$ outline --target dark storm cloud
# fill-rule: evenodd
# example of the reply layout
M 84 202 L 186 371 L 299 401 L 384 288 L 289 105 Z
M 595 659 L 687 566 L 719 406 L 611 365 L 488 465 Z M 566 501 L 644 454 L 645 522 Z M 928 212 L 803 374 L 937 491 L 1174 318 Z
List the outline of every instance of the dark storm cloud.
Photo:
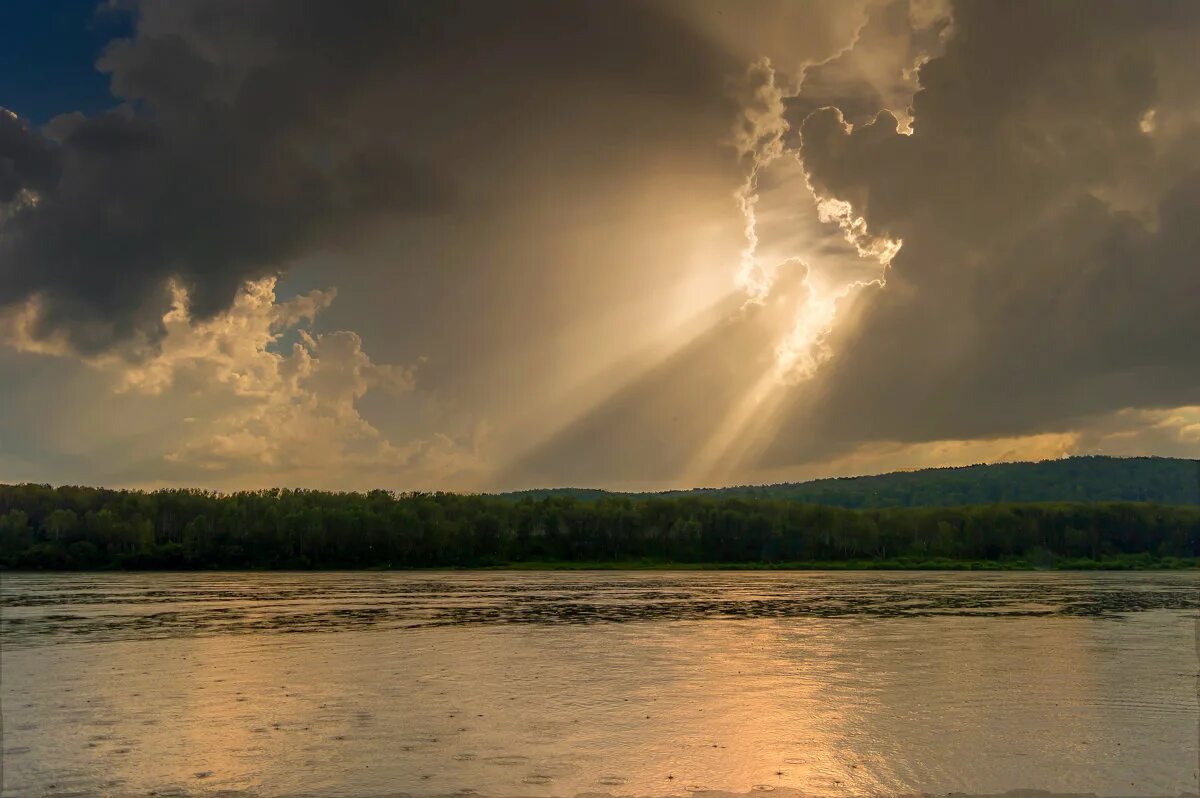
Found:
M 0 203 L 11 203 L 21 190 L 42 191 L 52 184 L 56 176 L 56 160 L 47 142 L 15 115 L 0 110 Z
M 227 308 L 243 281 L 278 271 L 305 254 L 355 241 L 377 224 L 414 214 L 446 211 L 461 202 L 455 172 L 466 159 L 504 162 L 503 151 L 530 125 L 554 124 L 553 106 L 564 95 L 592 92 L 712 107 L 729 66 L 723 57 L 674 18 L 645 3 L 484 3 L 360 2 L 351 6 L 299 0 L 223 1 L 141 3 L 136 37 L 112 44 L 99 62 L 124 105 L 98 117 L 64 114 L 39 133 L 5 113 L 0 129 L 0 308 L 38 296 L 43 312 L 34 336 L 64 335 L 80 351 L 100 351 L 133 337 L 155 340 L 172 278 L 189 288 L 194 315 L 206 317 Z
M 911 136 L 901 135 L 889 112 L 849 130 L 836 108 L 817 111 L 802 124 L 802 155 L 817 193 L 850 201 L 874 233 L 904 240 L 883 288 L 873 287 L 844 313 L 834 361 L 810 397 L 801 400 L 768 454 L 770 463 L 793 462 L 870 439 L 921 440 L 1014 434 L 1060 429 L 1083 417 L 1127 407 L 1171 406 L 1194 402 L 1200 394 L 1200 233 L 1200 150 L 1196 149 L 1200 7 L 1193 3 L 959 3 L 945 53 L 922 67 Z

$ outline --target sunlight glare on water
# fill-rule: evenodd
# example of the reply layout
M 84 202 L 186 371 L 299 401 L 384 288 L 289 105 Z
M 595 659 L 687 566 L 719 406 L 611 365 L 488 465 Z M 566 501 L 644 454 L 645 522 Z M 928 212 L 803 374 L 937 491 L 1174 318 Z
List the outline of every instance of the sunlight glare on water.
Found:
M 587 792 L 650 796 L 702 791 L 798 790 L 818 795 L 984 792 L 1029 788 L 1108 795 L 1176 795 L 1197 789 L 1196 620 L 1200 581 L 1195 574 L 497 573 L 321 573 L 4 575 L 2 580 L 4 753 L 4 797 L 66 795 L 206 795 L 235 790 L 255 796 L 497 795 L 566 796 Z

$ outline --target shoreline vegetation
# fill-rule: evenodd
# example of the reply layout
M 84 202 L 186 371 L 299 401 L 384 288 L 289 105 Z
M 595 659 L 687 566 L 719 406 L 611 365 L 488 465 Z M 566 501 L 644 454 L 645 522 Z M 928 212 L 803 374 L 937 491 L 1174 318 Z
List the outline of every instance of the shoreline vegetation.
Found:
M 225 494 L 195 490 L 128 491 L 28 485 L 0 485 L 0 568 L 26 570 L 384 570 L 388 569 L 641 570 L 769 569 L 774 570 L 1112 570 L 1195 569 L 1200 567 L 1200 506 L 1125 501 L 997 503 L 953 507 L 890 507 L 851 509 L 781 498 L 701 495 L 633 497 L 609 496 L 584 501 L 568 495 L 532 497 L 450 494 L 338 493 L 298 490 L 266 490 Z
M 413 566 L 384 564 L 339 567 L 253 566 L 228 566 L 204 563 L 157 565 L 143 561 L 86 566 L 49 567 L 37 565 L 0 564 L 0 572 L 41 573 L 45 572 L 100 573 L 148 571 L 177 572 L 231 572 L 236 573 L 295 572 L 328 573 L 351 572 L 583 572 L 606 571 L 655 572 L 743 571 L 766 572 L 793 571 L 829 572 L 854 571 L 954 571 L 992 572 L 1200 571 L 1200 557 L 1159 557 L 1142 554 L 1103 557 L 1099 559 L 1048 557 L 1037 561 L 1021 558 L 998 560 L 899 557 L 882 560 L 869 559 L 773 562 L 756 561 L 734 562 L 680 562 L 668 560 L 595 560 L 591 561 L 551 560 L 498 562 L 486 564 Z
M 1129 571 L 1156 570 L 1200 570 L 1200 557 L 1156 557 L 1148 555 L 1125 555 L 1099 558 L 1048 558 L 1037 561 L 1025 559 L 987 560 L 937 558 L 931 559 L 907 558 L 779 562 L 681 562 L 642 560 L 636 561 L 588 562 L 566 561 L 514 562 L 491 566 L 475 566 L 463 570 L 547 571 L 600 571 L 611 570 L 634 571 L 938 571 Z

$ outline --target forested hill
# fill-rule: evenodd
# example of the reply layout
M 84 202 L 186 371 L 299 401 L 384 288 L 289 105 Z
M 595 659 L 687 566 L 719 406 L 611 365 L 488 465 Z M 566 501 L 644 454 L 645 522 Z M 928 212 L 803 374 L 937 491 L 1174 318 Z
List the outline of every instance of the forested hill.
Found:
M 733 563 L 758 566 L 849 567 L 1196 567 L 1200 557 L 1200 473 L 1199 461 L 1148 458 L 1124 459 L 1092 457 L 1049 462 L 942 469 L 796 484 L 632 496 L 594 491 L 549 491 L 544 495 L 490 495 L 268 490 L 222 494 L 197 490 L 132 491 L 51 485 L 0 485 L 0 568 L 351 568 L 466 567 L 548 562 L 585 563 Z
M 1085 456 L 1038 462 L 985 464 L 954 468 L 936 468 L 859 477 L 821 479 L 808 482 L 671 491 L 658 494 L 622 494 L 633 497 L 698 495 L 784 499 L 845 508 L 940 507 L 983 504 L 1076 501 L 1141 501 L 1180 505 L 1200 505 L 1200 460 L 1151 457 L 1122 458 L 1101 456 Z M 612 495 L 602 490 L 558 488 L 505 494 L 516 497 L 570 496 L 582 502 Z

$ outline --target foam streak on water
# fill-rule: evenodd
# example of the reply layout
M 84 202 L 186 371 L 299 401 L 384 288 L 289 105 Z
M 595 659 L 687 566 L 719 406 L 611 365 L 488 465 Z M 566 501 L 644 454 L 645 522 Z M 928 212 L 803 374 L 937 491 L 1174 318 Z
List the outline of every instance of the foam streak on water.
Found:
M 1000 792 L 1020 788 L 1116 795 L 1174 795 L 1197 790 L 1197 664 L 1192 631 L 1200 601 L 1200 577 L 1194 574 L 536 573 L 431 573 L 4 575 L 0 578 L 0 695 L 3 699 L 4 796 L 125 795 L 379 796 L 394 795 L 568 796 L 586 792 L 651 796 L 712 790 L 843 795 Z

